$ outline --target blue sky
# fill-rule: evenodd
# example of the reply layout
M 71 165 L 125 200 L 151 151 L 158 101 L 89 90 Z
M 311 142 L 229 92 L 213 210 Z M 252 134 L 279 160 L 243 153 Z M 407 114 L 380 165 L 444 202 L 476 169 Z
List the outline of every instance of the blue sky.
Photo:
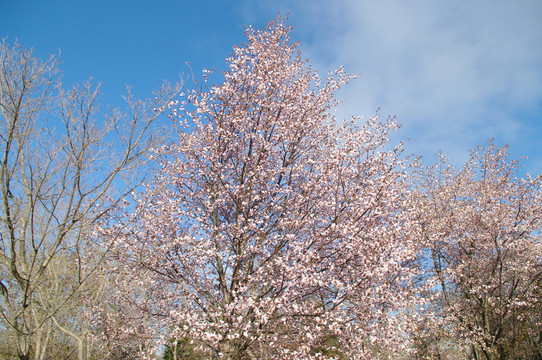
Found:
M 456 164 L 465 161 L 469 149 L 494 137 L 498 145 L 510 144 L 513 156 L 527 155 L 526 170 L 534 175 L 542 172 L 542 0 L 386 0 L 374 1 L 358 0 L 238 1 L 110 0 L 79 1 L 75 0 L 0 0 L 0 36 L 12 44 L 16 39 L 26 47 L 33 47 L 39 57 L 60 53 L 65 85 L 72 85 L 92 78 L 102 83 L 103 105 L 119 106 L 126 85 L 131 85 L 137 96 L 146 97 L 165 79 L 173 81 L 190 73 L 189 62 L 196 78 L 200 77 L 202 67 L 224 70 L 226 56 L 232 52 L 232 46 L 243 43 L 243 24 L 260 28 L 278 13 L 289 14 L 288 23 L 294 27 L 292 38 L 299 42 L 304 57 L 323 74 L 343 64 L 348 73 L 361 75 L 339 93 L 345 101 L 338 116 L 363 115 L 370 118 L 380 106 L 382 116 L 395 115 L 404 126 L 394 138 L 409 139 L 407 151 L 431 159 L 431 155 L 442 149 Z

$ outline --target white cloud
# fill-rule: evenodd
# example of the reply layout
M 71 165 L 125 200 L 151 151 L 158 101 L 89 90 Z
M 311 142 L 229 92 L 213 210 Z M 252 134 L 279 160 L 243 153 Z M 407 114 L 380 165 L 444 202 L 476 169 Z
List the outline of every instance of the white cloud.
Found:
M 452 1 L 430 0 L 350 0 L 328 1 L 313 0 L 299 2 L 295 5 L 269 3 L 267 7 L 283 11 L 291 11 L 290 19 L 295 28 L 294 36 L 301 38 L 304 53 L 318 69 L 325 70 L 344 65 L 347 71 L 362 75 L 340 94 L 347 100 L 342 113 L 371 115 L 377 107 L 382 107 L 382 115 L 397 114 L 405 126 L 404 135 L 412 138 L 411 150 L 419 153 L 430 154 L 440 149 L 458 157 L 466 155 L 468 149 L 495 136 L 499 144 L 509 143 L 534 157 L 542 157 L 541 149 L 536 143 L 538 136 L 542 136 L 542 128 L 536 124 L 536 110 L 542 108 L 542 3 L 537 0 L 462 0 Z

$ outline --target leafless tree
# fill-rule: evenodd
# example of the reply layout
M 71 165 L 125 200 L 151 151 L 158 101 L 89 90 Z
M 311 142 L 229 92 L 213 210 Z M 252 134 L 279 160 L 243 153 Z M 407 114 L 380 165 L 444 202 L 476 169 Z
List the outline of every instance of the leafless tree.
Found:
M 57 58 L 51 57 L 43 62 L 18 44 L 10 46 L 4 41 L 1 45 L 0 70 L 0 189 L 2 196 L 0 210 L 0 326 L 16 340 L 16 354 L 19 359 L 44 358 L 53 333 L 60 330 L 76 342 L 80 359 L 88 357 L 88 328 L 84 329 L 80 324 L 70 327 L 69 321 L 63 322 L 68 310 L 75 311 L 74 302 L 81 298 L 100 259 L 88 265 L 81 261 L 82 242 L 92 237 L 89 230 L 109 211 L 121 203 L 141 182 L 150 149 L 158 147 L 166 134 L 160 130 L 160 116 L 167 109 L 167 105 L 180 90 L 181 84 L 165 84 L 156 92 L 153 100 L 138 101 L 129 92 L 125 98 L 129 108 L 129 114 L 125 115 L 115 109 L 105 114 L 100 113 L 98 106 L 99 87 L 89 82 L 65 92 L 61 86 Z

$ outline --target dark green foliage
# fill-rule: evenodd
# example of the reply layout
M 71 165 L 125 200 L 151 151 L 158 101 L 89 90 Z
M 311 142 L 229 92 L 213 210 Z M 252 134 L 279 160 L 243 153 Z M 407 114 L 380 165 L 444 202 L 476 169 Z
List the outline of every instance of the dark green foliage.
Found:
M 323 338 L 317 346 L 312 349 L 312 354 L 321 354 L 327 357 L 333 357 L 339 360 L 347 359 L 344 355 L 340 350 L 340 343 L 337 335 L 328 335 Z
M 194 360 L 207 359 L 209 355 L 198 349 L 195 349 L 198 347 L 187 338 L 184 338 L 177 341 L 175 345 L 175 340 L 171 340 L 166 344 L 164 353 L 163 360 Z

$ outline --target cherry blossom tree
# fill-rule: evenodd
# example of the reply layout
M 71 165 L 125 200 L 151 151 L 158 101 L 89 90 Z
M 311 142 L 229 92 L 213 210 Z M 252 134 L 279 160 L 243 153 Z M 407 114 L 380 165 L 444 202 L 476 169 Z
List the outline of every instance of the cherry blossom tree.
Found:
M 491 141 L 487 147 L 478 147 L 472 152 L 469 160 L 462 169 L 456 169 L 448 163 L 445 156 L 441 156 L 440 161 L 425 174 L 419 206 L 425 238 L 430 252 L 430 274 L 435 285 L 436 297 L 440 328 L 432 330 L 434 334 L 460 345 L 475 359 L 504 359 L 539 358 L 542 354 L 542 327 L 540 319 L 542 280 L 542 245 L 540 229 L 542 224 L 542 178 L 519 177 L 520 168 L 517 161 L 509 161 L 508 147 L 499 148 Z
M 196 350 L 214 358 L 233 359 L 268 359 L 331 358 L 339 355 L 354 359 L 384 357 L 407 347 L 408 313 L 415 300 L 410 283 L 416 272 L 413 262 L 418 231 L 409 199 L 402 145 L 388 146 L 388 133 L 399 127 L 394 118 L 382 121 L 376 116 L 358 126 L 359 118 L 339 124 L 331 114 L 337 103 L 334 93 L 350 79 L 341 68 L 323 81 L 302 59 L 296 45 L 289 41 L 290 28 L 279 18 L 260 31 L 247 28 L 248 41 L 227 58 L 228 68 L 221 84 L 190 92 L 178 108 L 172 103 L 173 116 L 179 117 L 182 131 L 177 142 L 170 147 L 174 154 L 141 197 L 138 207 L 145 210 L 130 218 L 116 244 L 116 257 L 130 277 L 119 277 L 117 288 L 142 313 L 151 314 L 164 342 L 180 340 L 196 345 Z M 100 229 L 104 233 L 120 230 L 116 227 Z

